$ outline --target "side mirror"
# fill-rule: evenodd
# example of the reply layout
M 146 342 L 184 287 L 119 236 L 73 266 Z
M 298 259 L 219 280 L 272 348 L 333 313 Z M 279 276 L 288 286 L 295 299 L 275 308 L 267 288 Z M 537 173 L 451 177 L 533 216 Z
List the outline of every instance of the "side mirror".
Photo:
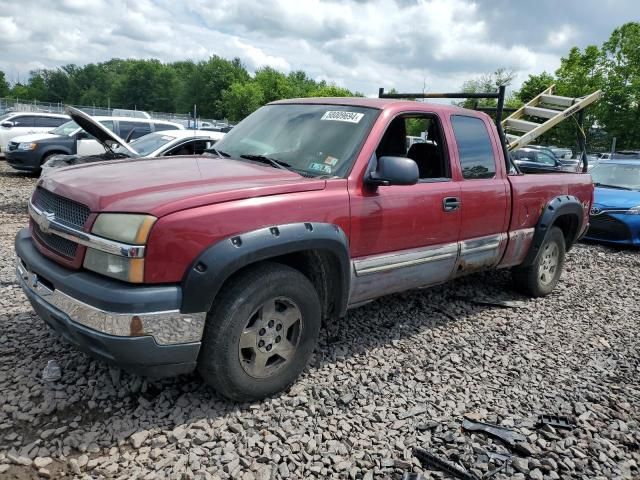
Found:
M 365 181 L 368 185 L 378 186 L 401 185 L 413 185 L 417 183 L 419 179 L 419 171 L 416 162 L 411 159 L 403 157 L 383 156 L 377 160 L 377 170 L 369 173 Z
M 0 124 L 1 127 L 8 128 L 8 129 L 13 127 L 14 126 L 14 122 L 10 121 L 5 121 Z
M 89 134 L 85 131 L 84 130 L 80 130 L 76 135 L 76 139 L 80 140 L 81 139 L 85 139 L 89 138 Z

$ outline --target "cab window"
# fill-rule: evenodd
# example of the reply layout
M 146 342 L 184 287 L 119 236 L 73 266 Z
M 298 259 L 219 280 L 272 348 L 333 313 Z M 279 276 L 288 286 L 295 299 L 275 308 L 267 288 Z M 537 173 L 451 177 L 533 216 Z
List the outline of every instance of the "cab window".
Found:
M 389 156 L 398 156 L 410 158 L 415 161 L 418 166 L 420 181 L 446 180 L 451 178 L 450 164 L 443 140 L 442 132 L 437 116 L 426 114 L 405 114 L 393 119 L 387 128 L 376 150 L 376 157 Z
M 451 121 L 457 146 L 458 154 L 464 179 L 481 179 L 494 178 L 496 171 L 494 153 L 492 143 L 484 121 L 479 118 L 460 115 L 452 115 Z

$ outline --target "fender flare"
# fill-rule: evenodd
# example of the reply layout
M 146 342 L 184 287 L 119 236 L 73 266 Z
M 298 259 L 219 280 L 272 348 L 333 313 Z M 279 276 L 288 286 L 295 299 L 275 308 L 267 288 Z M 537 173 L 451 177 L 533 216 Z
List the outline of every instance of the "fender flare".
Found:
M 567 251 L 578 238 L 583 226 L 584 214 L 583 206 L 577 197 L 570 195 L 561 195 L 550 200 L 544 208 L 536 225 L 531 245 L 528 253 L 521 266 L 529 266 L 534 262 L 547 235 L 551 228 L 559 217 L 566 215 L 572 215 L 576 217 L 577 223 L 577 228 L 574 237 L 567 242 Z
M 339 277 L 341 284 L 338 290 L 340 297 L 337 302 L 337 310 L 341 316 L 346 312 L 350 288 L 350 260 L 347 236 L 341 228 L 334 224 L 310 222 L 303 222 L 266 227 L 230 237 L 213 244 L 202 252 L 190 266 L 182 280 L 182 293 L 181 312 L 186 313 L 208 312 L 225 281 L 233 274 L 242 268 L 251 264 L 279 256 L 309 250 L 323 250 L 332 253 L 336 258 L 340 267 Z

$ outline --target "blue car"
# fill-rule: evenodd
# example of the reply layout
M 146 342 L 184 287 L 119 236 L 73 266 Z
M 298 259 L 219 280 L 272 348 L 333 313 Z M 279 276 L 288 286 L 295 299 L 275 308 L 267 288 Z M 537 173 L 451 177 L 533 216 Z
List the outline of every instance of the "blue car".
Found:
M 640 160 L 619 160 L 614 159 L 602 161 L 590 171 L 595 187 L 594 200 L 590 214 L 590 226 L 585 238 L 592 240 L 609 243 L 640 246 Z

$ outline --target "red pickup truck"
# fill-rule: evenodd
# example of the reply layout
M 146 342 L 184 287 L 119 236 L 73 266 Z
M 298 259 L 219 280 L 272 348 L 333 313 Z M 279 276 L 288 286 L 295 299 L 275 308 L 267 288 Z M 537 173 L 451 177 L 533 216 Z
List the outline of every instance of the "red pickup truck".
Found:
M 322 322 L 343 318 L 347 310 L 389 293 L 442 283 L 462 275 L 492 268 L 511 268 L 515 288 L 536 297 L 550 293 L 559 280 L 566 252 L 586 232 L 593 190 L 589 174 L 522 175 L 510 164 L 499 131 L 487 114 L 439 104 L 363 98 L 281 100 L 263 107 L 240 123 L 217 144 L 211 154 L 157 159 L 126 159 L 62 168 L 41 178 L 29 203 L 30 226 L 18 232 L 15 244 L 18 280 L 37 313 L 55 330 L 79 348 L 95 356 L 141 374 L 174 375 L 196 370 L 224 396 L 237 400 L 259 399 L 285 389 L 298 377 L 312 353 Z M 407 127 L 425 132 L 425 141 L 408 145 Z

